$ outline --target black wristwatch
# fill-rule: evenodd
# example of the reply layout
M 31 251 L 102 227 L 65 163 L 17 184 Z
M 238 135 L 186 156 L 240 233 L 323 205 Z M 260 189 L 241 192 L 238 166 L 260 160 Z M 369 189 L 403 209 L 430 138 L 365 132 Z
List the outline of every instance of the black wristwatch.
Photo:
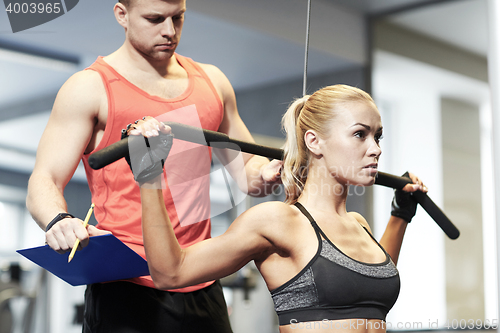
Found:
M 65 218 L 68 217 L 74 218 L 75 217 L 71 214 L 67 213 L 58 213 L 55 218 L 48 224 L 45 231 L 49 231 L 51 227 L 53 227 L 56 223 Z

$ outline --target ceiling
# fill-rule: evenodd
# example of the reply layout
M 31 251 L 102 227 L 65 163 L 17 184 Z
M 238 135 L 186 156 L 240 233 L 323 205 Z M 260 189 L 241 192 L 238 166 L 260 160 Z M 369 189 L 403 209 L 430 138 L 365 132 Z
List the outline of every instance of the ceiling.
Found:
M 446 2 L 430 6 L 423 7 L 416 10 L 404 12 L 391 16 L 390 21 L 392 22 L 433 38 L 458 47 L 479 55 L 486 57 L 488 52 L 488 14 L 487 1 L 483 0 L 462 0 L 460 1 Z
M 97 56 L 111 53 L 124 42 L 123 29 L 117 24 L 112 11 L 115 0 L 81 0 L 72 10 L 52 21 L 24 31 L 12 33 L 6 12 L 0 10 L 0 115 L 5 120 L 0 122 L 0 167 L 30 172 L 34 164 L 34 156 L 38 142 L 48 118 L 50 107 L 57 90 L 71 74 L 91 64 Z M 303 76 L 307 2 L 303 0 L 187 0 L 188 9 L 179 52 L 198 61 L 215 64 L 226 74 L 236 90 L 242 90 Z M 366 34 L 365 17 L 392 12 L 399 13 L 389 19 L 395 23 L 486 57 L 487 51 L 486 0 L 313 0 L 311 15 L 311 46 L 309 52 L 308 75 L 333 71 L 362 64 L 366 61 Z M 47 55 L 51 58 L 79 58 L 79 64 L 60 63 L 16 53 L 2 51 L 2 45 L 8 49 L 23 49 L 31 53 Z

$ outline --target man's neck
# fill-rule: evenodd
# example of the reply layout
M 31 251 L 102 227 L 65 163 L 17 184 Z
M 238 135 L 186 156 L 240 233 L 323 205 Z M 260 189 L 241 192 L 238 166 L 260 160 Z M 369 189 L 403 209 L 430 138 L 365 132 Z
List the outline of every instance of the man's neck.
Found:
M 143 58 L 129 57 L 121 48 L 111 55 L 104 57 L 104 61 L 128 81 L 135 86 L 151 95 L 157 96 L 166 99 L 174 98 L 180 96 L 189 87 L 188 74 L 184 68 L 177 62 L 177 58 L 174 55 L 168 59 L 168 64 L 166 61 L 161 63 L 158 62 L 152 63 Z
M 177 61 L 175 54 L 167 58 L 158 60 L 147 57 L 135 50 L 132 50 L 124 44 L 123 46 L 113 53 L 108 56 L 104 57 L 105 61 L 119 72 L 122 73 L 127 73 L 130 75 L 136 75 L 168 78 L 178 76 L 177 72 L 181 68 Z

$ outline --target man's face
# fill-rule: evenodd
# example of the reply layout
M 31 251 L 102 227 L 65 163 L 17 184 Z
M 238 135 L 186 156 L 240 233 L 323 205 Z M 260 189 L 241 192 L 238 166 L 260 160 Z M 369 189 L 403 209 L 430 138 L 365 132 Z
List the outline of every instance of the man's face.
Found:
M 134 48 L 145 57 L 159 61 L 168 59 L 173 55 L 180 40 L 184 19 L 184 14 L 186 10 L 186 0 L 134 0 L 127 8 L 126 35 L 127 39 Z

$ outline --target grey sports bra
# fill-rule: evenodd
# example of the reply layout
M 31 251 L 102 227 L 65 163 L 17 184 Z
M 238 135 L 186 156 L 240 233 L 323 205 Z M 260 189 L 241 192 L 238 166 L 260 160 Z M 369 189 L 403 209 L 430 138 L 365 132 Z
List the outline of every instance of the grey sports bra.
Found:
M 286 325 L 300 322 L 359 318 L 385 320 L 387 314 L 397 300 L 400 288 L 400 281 L 397 269 L 390 257 L 380 245 L 366 229 L 366 231 L 385 253 L 386 257 L 385 262 L 373 264 L 360 262 L 349 257 L 340 251 L 326 236 L 316 223 L 312 217 L 300 203 L 295 204 L 310 221 L 316 232 L 319 244 L 317 253 L 305 267 L 293 278 L 281 286 L 271 291 L 271 295 L 279 318 L 279 325 Z

